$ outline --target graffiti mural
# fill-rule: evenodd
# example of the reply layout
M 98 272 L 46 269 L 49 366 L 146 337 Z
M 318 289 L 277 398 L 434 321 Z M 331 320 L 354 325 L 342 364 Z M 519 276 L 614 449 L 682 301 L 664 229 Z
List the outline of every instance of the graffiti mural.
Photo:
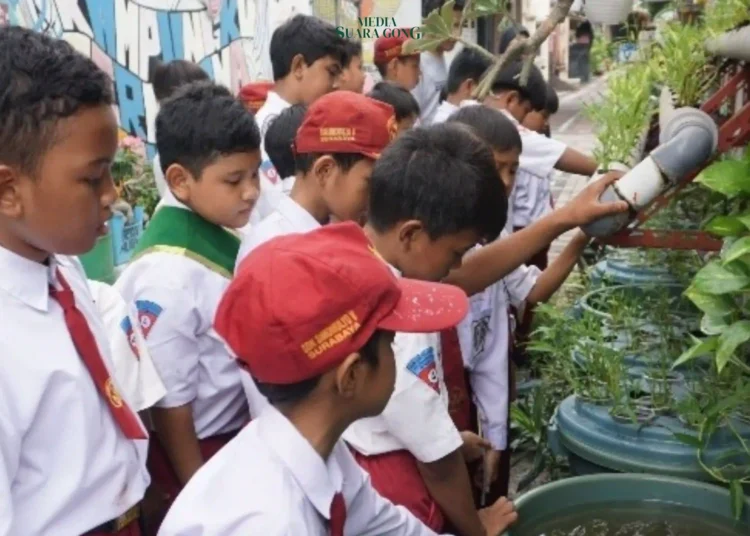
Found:
M 113 79 L 116 98 L 115 110 L 123 132 L 141 138 L 146 143 L 150 156 L 154 151 L 154 123 L 158 108 L 149 79 L 156 61 L 184 59 L 198 63 L 210 76 L 235 92 L 249 80 L 272 79 L 269 51 L 272 30 L 296 13 L 314 14 L 334 24 L 357 26 L 357 16 L 394 16 L 400 25 L 416 25 L 419 20 L 419 2 L 402 0 L 361 1 L 341 0 L 0 0 L 0 24 L 19 25 L 65 39 L 79 51 L 89 57 Z M 371 43 L 365 43 L 365 59 L 371 58 Z

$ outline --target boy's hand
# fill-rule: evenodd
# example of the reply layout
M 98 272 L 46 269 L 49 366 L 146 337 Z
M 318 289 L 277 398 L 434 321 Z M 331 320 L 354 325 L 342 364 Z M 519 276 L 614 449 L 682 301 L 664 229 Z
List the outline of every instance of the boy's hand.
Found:
M 517 520 L 518 516 L 516 512 L 513 503 L 503 496 L 491 506 L 477 511 L 487 536 L 498 536 L 502 533 Z
M 474 433 L 469 431 L 464 431 L 460 433 L 464 443 L 461 449 L 464 459 L 469 463 L 477 460 L 483 456 L 486 451 L 492 448 L 492 446 L 490 442 Z
M 579 227 L 609 215 L 625 212 L 630 208 L 625 201 L 603 203 L 598 199 L 606 189 L 625 174 L 619 171 L 611 171 L 601 178 L 587 185 L 577 196 L 559 210 L 564 211 L 565 220 L 573 227 Z

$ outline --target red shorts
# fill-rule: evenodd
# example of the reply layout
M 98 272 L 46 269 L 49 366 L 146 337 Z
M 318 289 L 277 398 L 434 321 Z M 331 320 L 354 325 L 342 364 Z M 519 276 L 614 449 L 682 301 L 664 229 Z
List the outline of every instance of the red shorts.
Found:
M 403 506 L 432 530 L 438 533 L 442 532 L 445 522 L 444 516 L 438 505 L 430 495 L 418 469 L 416 459 L 410 452 L 403 450 L 372 456 L 365 456 L 352 449 L 355 458 L 360 465 L 370 476 L 372 485 L 381 495 L 397 505 Z

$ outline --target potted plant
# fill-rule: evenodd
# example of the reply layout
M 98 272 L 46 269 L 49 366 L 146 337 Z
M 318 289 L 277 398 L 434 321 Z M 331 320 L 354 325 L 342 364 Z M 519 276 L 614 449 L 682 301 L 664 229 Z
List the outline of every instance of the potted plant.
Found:
M 129 136 L 121 140 L 112 168 L 112 174 L 119 197 L 114 207 L 114 212 L 109 225 L 112 238 L 114 264 L 117 266 L 128 262 L 136 245 L 142 234 L 146 222 L 158 203 L 159 197 L 151 165 L 147 159 L 143 142 L 137 138 Z
M 613 25 L 624 23 L 633 7 L 633 0 L 585 0 L 584 5 L 584 11 L 588 20 L 592 23 L 598 24 Z

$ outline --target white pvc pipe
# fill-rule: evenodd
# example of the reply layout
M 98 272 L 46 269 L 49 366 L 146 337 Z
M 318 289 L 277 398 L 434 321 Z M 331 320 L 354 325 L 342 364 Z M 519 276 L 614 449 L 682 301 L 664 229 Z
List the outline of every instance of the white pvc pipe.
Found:
M 707 40 L 705 44 L 706 50 L 713 55 L 731 59 L 746 61 L 750 61 L 750 25 L 731 31 Z

